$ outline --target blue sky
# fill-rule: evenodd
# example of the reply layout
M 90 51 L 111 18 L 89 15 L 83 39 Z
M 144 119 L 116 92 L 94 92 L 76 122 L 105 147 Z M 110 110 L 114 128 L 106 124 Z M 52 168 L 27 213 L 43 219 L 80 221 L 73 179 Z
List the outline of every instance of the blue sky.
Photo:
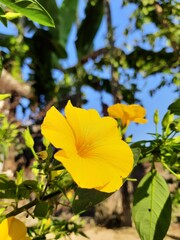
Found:
M 160 114 L 161 120 L 167 109 L 168 105 L 172 103 L 178 97 L 178 93 L 174 93 L 175 87 L 164 87 L 158 91 L 153 97 L 150 97 L 149 90 L 158 86 L 162 79 L 162 75 L 158 74 L 148 77 L 147 79 L 143 79 L 140 75 L 137 80 L 139 88 L 142 91 L 136 94 L 137 98 L 141 99 L 143 104 L 147 111 L 147 115 L 148 123 L 143 125 L 131 123 L 128 130 L 128 134 L 133 134 L 133 140 L 136 141 L 144 139 L 148 139 L 151 137 L 146 133 L 154 132 L 155 128 L 153 122 L 153 115 L 155 110 L 158 109 Z M 143 32 L 138 31 L 133 33 L 125 38 L 124 39 L 123 32 L 128 23 L 128 18 L 132 12 L 135 8 L 134 4 L 129 7 L 121 8 L 121 0 L 111 0 L 112 20 L 114 30 L 116 42 L 116 46 L 121 48 L 127 51 L 131 51 L 134 44 L 134 40 L 141 41 L 142 34 L 153 32 L 157 30 L 151 23 L 145 27 Z M 75 50 L 74 43 L 76 35 L 76 27 L 74 26 L 71 31 L 69 39 L 67 46 L 67 51 L 69 54 L 69 58 L 63 62 L 64 67 L 69 67 L 77 63 L 76 51 Z M 100 97 L 99 93 L 95 91 L 88 87 L 83 87 L 83 90 L 89 102 L 83 107 L 88 108 L 94 108 L 101 112 Z M 103 19 L 101 26 L 95 38 L 94 45 L 95 49 L 98 49 L 106 45 L 106 41 L 105 37 L 107 32 L 106 19 Z M 6 29 L 0 22 L 0 33 L 7 33 L 11 34 L 16 32 L 15 28 L 11 24 Z M 78 10 L 81 20 L 84 16 L 85 1 L 81 0 L 79 9 Z M 109 94 L 103 93 L 103 101 L 109 105 L 113 104 L 112 98 Z M 156 45 L 156 50 L 159 50 L 166 43 L 165 39 L 159 39 Z M 106 70 L 100 75 L 104 76 L 108 76 L 110 71 Z M 146 43 L 143 47 L 146 48 L 151 47 Z M 128 48 L 124 48 L 124 43 L 128 44 Z M 62 78 L 62 75 L 58 72 L 59 75 L 58 78 Z M 61 4 L 62 0 L 58 0 L 58 4 Z M 23 104 L 28 104 L 25 100 Z M 91 66 L 86 65 L 91 69 Z M 21 115 L 19 111 L 19 116 Z M 26 75 L 26 68 L 25 73 Z

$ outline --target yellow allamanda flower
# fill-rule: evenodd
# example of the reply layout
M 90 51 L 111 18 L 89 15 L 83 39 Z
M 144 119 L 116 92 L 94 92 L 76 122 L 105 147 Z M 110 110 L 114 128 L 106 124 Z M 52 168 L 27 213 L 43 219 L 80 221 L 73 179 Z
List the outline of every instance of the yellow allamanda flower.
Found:
M 30 238 L 26 236 L 27 230 L 27 229 L 24 224 L 19 220 L 14 217 L 10 217 L 2 221 L 0 225 L 0 239 L 3 240 L 30 240 Z
M 120 119 L 122 123 L 122 126 L 127 126 L 132 121 L 134 122 L 143 124 L 147 122 L 147 119 L 144 118 L 146 114 L 146 110 L 142 106 L 135 104 L 127 105 L 118 103 L 113 105 L 109 107 L 108 108 L 108 112 L 109 116 L 114 117 L 112 118 Z
M 119 189 L 123 183 L 123 178 L 126 178 L 131 172 L 133 165 L 133 154 L 128 144 L 121 140 L 117 126 L 117 122 L 111 117 L 100 117 L 97 111 L 92 109 L 88 110 L 83 109 L 72 106 L 71 102 L 69 100 L 65 108 L 65 118 L 55 107 L 51 107 L 48 111 L 41 127 L 42 133 L 55 147 L 60 149 L 54 156 L 57 160 L 61 161 L 64 166 L 71 175 L 74 180 L 81 188 L 96 189 L 105 192 L 113 192 Z

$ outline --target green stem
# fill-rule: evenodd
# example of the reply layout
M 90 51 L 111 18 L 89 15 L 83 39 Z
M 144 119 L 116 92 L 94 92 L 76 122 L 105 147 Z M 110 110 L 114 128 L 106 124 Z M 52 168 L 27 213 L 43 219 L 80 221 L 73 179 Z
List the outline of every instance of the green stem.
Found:
M 179 180 L 180 180 L 180 174 L 177 174 L 170 168 L 169 167 L 166 163 L 162 162 L 163 166 L 171 173 Z

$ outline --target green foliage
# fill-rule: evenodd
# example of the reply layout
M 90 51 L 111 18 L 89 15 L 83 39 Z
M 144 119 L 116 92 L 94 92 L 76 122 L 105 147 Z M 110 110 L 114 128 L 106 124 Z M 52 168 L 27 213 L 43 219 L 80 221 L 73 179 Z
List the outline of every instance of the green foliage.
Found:
M 168 107 L 169 110 L 176 115 L 180 115 L 180 99 L 178 99 Z
M 170 224 L 171 214 L 171 203 L 169 190 L 167 185 L 165 181 L 162 176 L 158 174 L 156 170 L 152 169 L 152 171 L 147 174 L 141 181 L 138 186 L 136 192 L 134 196 L 133 208 L 132 213 L 134 222 L 141 239 L 144 240 L 148 239 L 151 240 L 160 240 L 164 238 L 168 229 Z
M 99 28 L 100 24 L 102 20 L 103 14 L 103 1 L 100 0 L 94 1 L 89 0 L 86 7 L 85 12 L 86 16 L 84 20 L 82 22 L 78 30 L 76 44 L 79 60 L 81 60 L 83 56 L 87 55 L 91 50 L 92 48 L 93 40 Z
M 94 189 L 85 189 L 77 188 L 75 191 L 75 196 L 73 201 L 72 208 L 74 213 L 77 214 L 86 210 L 92 207 L 98 203 L 104 200 L 109 197 L 112 193 L 108 193 L 100 192 Z
M 66 45 L 68 38 L 72 25 L 76 20 L 78 1 L 79 0 L 72 0 L 71 2 L 67 0 L 64 0 L 60 8 L 59 9 L 59 25 L 60 23 L 59 30 L 59 38 L 60 42 L 65 49 Z
M 29 18 L 34 21 L 46 26 L 54 27 L 54 23 L 51 17 L 45 9 L 40 5 L 38 1 L 34 0 L 22 0 L 18 1 L 14 0 L 1 0 L 0 3 L 4 4 L 5 5 L 11 9 Z M 9 20 L 11 19 L 6 18 Z M 12 14 L 11 12 L 10 14 Z

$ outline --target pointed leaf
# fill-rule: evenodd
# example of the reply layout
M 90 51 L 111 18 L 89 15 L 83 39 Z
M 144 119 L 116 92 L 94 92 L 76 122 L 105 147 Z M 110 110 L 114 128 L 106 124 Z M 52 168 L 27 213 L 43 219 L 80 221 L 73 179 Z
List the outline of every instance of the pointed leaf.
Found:
M 141 149 L 139 148 L 131 148 L 132 152 L 133 152 L 134 162 L 134 168 L 137 164 L 141 153 Z
M 134 222 L 137 230 L 142 240 L 163 240 L 164 236 L 165 236 L 170 224 L 171 218 L 171 202 L 170 195 L 167 184 L 160 174 L 157 173 L 155 169 L 154 171 L 148 173 L 140 182 L 135 193 L 133 205 L 133 209 L 132 213 Z
M 180 115 L 180 98 L 176 100 L 176 101 L 169 105 L 168 109 L 172 112 L 170 113 L 174 113 L 176 115 Z
M 60 44 L 64 47 L 65 47 L 67 42 L 68 38 L 73 22 L 75 22 L 76 18 L 78 2 L 78 0 L 74 0 L 68 1 L 70 0 L 64 0 L 59 10 L 59 18 L 60 22 L 59 31 Z
M 34 215 L 39 218 L 45 218 L 48 212 L 49 206 L 47 202 L 41 202 L 37 203 L 37 204 L 34 210 Z
M 40 24 L 51 27 L 54 27 L 54 23 L 53 20 L 49 14 L 39 2 L 35 0 L 1 0 L 0 2 L 2 3 L 11 9 L 23 15 Z
M 76 46 L 78 54 L 79 59 L 86 55 L 90 52 L 93 42 L 95 36 L 99 28 L 100 24 L 102 20 L 103 14 L 103 1 L 101 0 L 93 1 L 89 0 L 86 7 L 85 12 L 86 16 L 84 20 L 82 22 L 78 31 L 77 35 Z
M 72 207 L 74 213 L 77 214 L 85 210 L 86 210 L 109 197 L 112 193 L 107 193 L 98 191 L 94 189 L 85 189 L 77 188 L 75 192 L 75 197 L 73 202 Z

